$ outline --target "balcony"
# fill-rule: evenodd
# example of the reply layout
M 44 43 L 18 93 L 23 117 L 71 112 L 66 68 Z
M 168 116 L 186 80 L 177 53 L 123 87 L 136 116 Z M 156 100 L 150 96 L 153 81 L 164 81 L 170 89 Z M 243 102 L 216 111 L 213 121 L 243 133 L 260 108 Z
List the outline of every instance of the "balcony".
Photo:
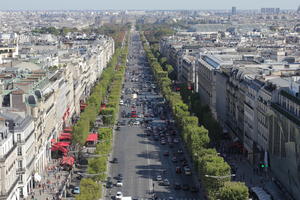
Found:
M 278 112 L 283 115 L 290 120 L 299 126 L 300 126 L 300 119 L 296 116 L 286 110 L 279 105 L 274 103 L 273 104 L 272 102 L 271 107 L 274 109 Z
M 16 172 L 18 173 L 16 174 L 25 173 L 25 170 L 27 169 L 23 168 L 17 168 Z

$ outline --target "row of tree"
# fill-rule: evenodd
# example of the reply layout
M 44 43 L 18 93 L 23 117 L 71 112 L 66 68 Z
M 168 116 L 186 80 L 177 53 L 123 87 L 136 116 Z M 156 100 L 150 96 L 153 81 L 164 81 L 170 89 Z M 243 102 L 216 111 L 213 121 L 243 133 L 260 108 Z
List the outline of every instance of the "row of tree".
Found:
M 115 122 L 117 113 L 118 113 L 123 80 L 126 64 L 128 49 L 128 38 L 124 47 L 117 49 L 108 67 L 113 70 L 105 70 L 106 73 L 102 75 L 101 79 L 99 83 L 95 88 L 99 85 L 103 84 L 104 88 L 106 88 L 105 92 L 105 96 L 101 96 L 100 90 L 95 89 L 90 97 L 88 107 L 92 101 L 93 108 L 95 109 L 97 113 L 103 116 L 104 124 L 112 126 Z M 100 142 L 96 145 L 96 149 L 95 153 L 99 156 L 88 160 L 88 164 L 87 173 L 95 175 L 90 178 L 85 178 L 81 180 L 80 185 L 81 193 L 76 196 L 76 200 L 98 200 L 102 195 L 102 185 L 101 183 L 105 181 L 107 177 L 107 168 L 108 156 L 111 151 L 112 146 L 112 142 L 113 128 L 99 128 L 98 133 L 99 138 Z M 105 98 L 106 104 L 106 108 L 99 113 L 98 112 L 101 102 L 103 103 Z M 93 117 L 95 115 L 87 115 Z M 93 124 L 91 120 L 89 124 Z M 87 111 L 85 110 L 82 114 L 83 114 Z M 93 98 L 91 102 L 91 98 Z M 88 110 L 89 112 L 92 110 Z
M 208 135 L 208 131 L 204 126 L 199 126 L 199 122 L 197 117 L 191 115 L 189 111 L 189 106 L 183 102 L 181 95 L 172 90 L 172 82 L 168 76 L 168 72 L 163 68 L 155 56 L 143 34 L 140 34 L 149 63 L 152 69 L 157 82 L 164 96 L 168 102 L 178 126 L 178 128 L 192 158 L 194 162 L 194 166 L 202 181 L 202 184 L 209 199 L 236 200 L 246 200 L 248 197 L 248 189 L 243 182 L 231 182 L 231 170 L 229 165 L 225 162 L 223 158 L 218 155 L 217 151 L 213 148 L 209 148 L 210 139 Z

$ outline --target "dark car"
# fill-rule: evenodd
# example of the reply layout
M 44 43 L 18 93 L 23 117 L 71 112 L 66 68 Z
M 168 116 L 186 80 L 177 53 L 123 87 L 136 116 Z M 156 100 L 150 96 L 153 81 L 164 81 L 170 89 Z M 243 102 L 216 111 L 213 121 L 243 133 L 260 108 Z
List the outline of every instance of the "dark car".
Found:
M 181 185 L 179 183 L 175 183 L 174 186 L 175 191 L 176 190 L 180 190 L 181 189 Z
M 112 188 L 113 187 L 113 183 L 111 181 L 107 181 L 106 186 L 106 188 Z
M 186 191 L 189 190 L 189 185 L 187 184 L 183 184 L 182 186 L 182 190 Z
M 118 163 L 118 159 L 116 158 L 112 158 L 114 159 L 110 162 L 113 163 Z
M 176 172 L 177 174 L 182 173 L 181 167 L 176 167 Z
M 118 174 L 117 179 L 118 180 L 122 180 L 123 178 L 122 174 Z
M 166 151 L 162 154 L 165 156 L 169 156 L 169 152 L 167 151 Z
M 199 191 L 197 187 L 193 186 L 190 188 L 190 190 L 191 192 L 196 193 Z

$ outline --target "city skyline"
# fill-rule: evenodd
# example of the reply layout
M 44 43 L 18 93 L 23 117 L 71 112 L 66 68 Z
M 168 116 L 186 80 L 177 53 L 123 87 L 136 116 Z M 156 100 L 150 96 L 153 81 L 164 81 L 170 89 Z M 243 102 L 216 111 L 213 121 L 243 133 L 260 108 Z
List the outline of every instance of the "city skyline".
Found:
M 300 3 L 295 0 L 290 0 L 279 2 L 275 2 L 270 0 L 264 1 L 255 0 L 250 2 L 251 1 L 245 1 L 229 0 L 220 2 L 216 0 L 210 1 L 198 1 L 194 0 L 180 1 L 172 1 L 168 0 L 161 2 L 163 1 L 154 0 L 150 2 L 143 2 L 135 0 L 129 0 L 125 1 L 115 0 L 103 2 L 95 0 L 79 1 L 73 1 L 67 0 L 63 1 L 54 0 L 46 2 L 42 2 L 37 0 L 29 0 L 25 1 L 14 0 L 8 1 L 2 3 L 1 10 L 111 10 L 109 9 L 116 10 L 178 10 L 182 9 L 201 10 L 222 10 L 229 9 L 233 6 L 237 7 L 237 9 L 245 10 L 252 9 L 259 9 L 263 7 L 277 7 L 283 9 L 291 9 L 296 10 Z

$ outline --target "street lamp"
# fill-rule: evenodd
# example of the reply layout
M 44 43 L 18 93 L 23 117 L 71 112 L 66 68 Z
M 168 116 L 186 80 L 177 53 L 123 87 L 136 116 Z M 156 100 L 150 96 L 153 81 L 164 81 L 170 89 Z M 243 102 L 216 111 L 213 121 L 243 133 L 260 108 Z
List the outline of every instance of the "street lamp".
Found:
M 205 175 L 205 177 L 220 179 L 223 179 L 231 177 L 235 177 L 236 175 L 237 174 L 233 174 L 224 176 L 219 176 Z

